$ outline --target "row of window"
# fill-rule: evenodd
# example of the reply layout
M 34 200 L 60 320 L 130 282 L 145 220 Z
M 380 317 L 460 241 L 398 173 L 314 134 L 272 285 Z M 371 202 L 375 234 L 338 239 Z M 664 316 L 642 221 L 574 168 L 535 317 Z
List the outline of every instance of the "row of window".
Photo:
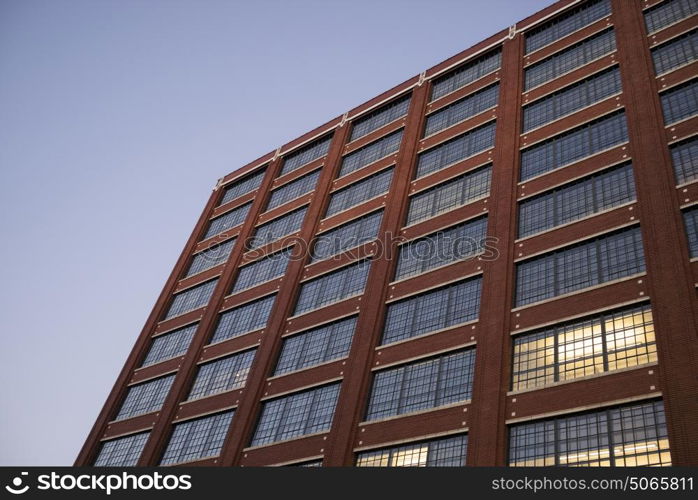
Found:
M 379 210 L 352 220 L 328 231 L 320 234 L 315 239 L 312 254 L 312 261 L 317 261 L 326 259 L 332 256 L 340 254 L 350 249 L 374 240 L 377 238 L 383 215 L 383 210 Z
M 317 184 L 321 170 L 318 169 L 284 185 L 272 191 L 269 198 L 266 209 L 267 211 L 282 205 L 305 194 L 314 190 Z
M 664 28 L 690 16 L 698 13 L 698 6 L 694 0 L 667 0 L 646 10 L 644 14 L 645 21 L 648 33 L 652 34 Z
M 661 94 L 660 99 L 663 111 L 665 126 L 688 118 L 698 114 L 698 78 L 677 86 Z
M 360 169 L 370 164 L 395 152 L 399 149 L 403 134 L 403 129 L 400 129 L 344 156 L 341 163 L 339 177 L 343 176 Z
M 496 106 L 498 102 L 499 90 L 499 82 L 475 92 L 427 116 L 423 136 L 427 137 L 483 112 Z
M 411 94 L 401 97 L 354 121 L 352 125 L 352 129 L 350 137 L 350 142 L 367 135 L 381 127 L 398 119 L 407 114 L 411 98 Z
M 658 47 L 652 48 L 652 56 L 656 74 L 660 75 L 692 62 L 698 58 L 698 30 L 693 30 L 674 39 Z
M 307 211 L 307 205 L 298 209 L 294 210 L 263 224 L 258 226 L 254 232 L 252 237 L 248 243 L 249 248 L 256 248 L 278 240 L 278 239 L 296 232 L 300 230 Z
M 648 401 L 509 425 L 509 466 L 622 466 L 671 465 L 664 411 L 662 401 Z M 469 349 L 378 372 L 374 378 L 367 414 L 367 421 L 466 401 L 470 398 L 475 350 Z M 321 432 L 327 432 L 331 427 L 341 384 L 334 383 L 263 402 L 259 419 L 250 444 L 258 446 Z M 219 456 L 235 410 L 228 411 L 176 424 L 159 464 L 168 465 Z M 464 465 L 467 446 L 467 435 L 458 435 L 440 439 L 357 453 L 356 466 L 448 466 Z M 149 435 L 145 432 L 104 442 L 95 462 L 97 466 L 135 466 Z

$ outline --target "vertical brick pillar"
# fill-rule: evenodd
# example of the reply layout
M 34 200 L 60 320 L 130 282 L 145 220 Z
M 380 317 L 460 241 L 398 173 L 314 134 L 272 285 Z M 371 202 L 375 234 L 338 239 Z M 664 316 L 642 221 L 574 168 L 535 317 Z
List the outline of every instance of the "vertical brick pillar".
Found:
M 612 0 L 613 15 L 623 90 L 628 107 L 626 111 L 640 222 L 644 243 L 648 288 L 651 301 L 657 341 L 661 390 L 663 394 L 673 465 L 698 465 L 698 345 L 695 340 L 698 329 L 698 305 L 690 267 L 685 235 L 667 142 L 657 84 L 645 29 L 641 3 L 624 0 Z
M 498 258 L 483 264 L 483 278 L 472 401 L 468 427 L 469 433 L 467 465 L 500 466 L 506 464 L 506 449 L 507 439 L 504 413 L 510 374 L 510 319 L 514 286 L 514 246 L 516 222 L 516 190 L 520 161 L 519 149 L 523 60 L 523 36 L 519 34 L 503 42 L 500 87 L 491 188 L 488 204 L 488 236 L 497 238 Z
M 219 192 L 214 190 L 200 216 L 193 232 L 190 236 L 157 300 L 108 397 L 100 413 L 74 463 L 75 466 L 87 466 L 93 463 L 99 449 L 100 439 L 104 433 L 107 423 L 116 410 L 116 406 L 120 404 L 128 389 L 127 385 L 139 361 L 150 346 L 150 338 L 159 320 L 163 315 L 173 293 L 188 261 L 197 244 L 199 235 L 207 223 L 211 213 L 219 197 Z
M 292 312 L 307 256 L 303 255 L 299 258 L 294 258 L 290 260 L 254 360 L 242 398 L 236 410 L 231 430 L 224 444 L 221 465 L 225 466 L 238 465 L 242 456 L 242 450 L 248 444 L 256 423 L 256 417 L 265 388 L 268 374 L 272 371 L 276 353 L 281 348 L 283 328 L 286 319 Z M 310 242 L 321 217 L 321 211 L 329 194 L 333 179 L 339 166 L 343 147 L 346 141 L 349 126 L 345 125 L 335 129 L 334 135 L 312 200 L 308 208 L 299 237 L 301 241 Z M 294 250 L 293 256 L 298 256 Z
M 190 346 L 177 372 L 175 379 L 162 407 L 138 463 L 139 467 L 157 465 L 169 437 L 172 425 L 179 403 L 185 399 L 197 366 L 203 348 L 207 343 L 211 330 L 215 325 L 218 313 L 229 290 L 243 253 L 243 242 L 251 235 L 256 221 L 263 208 L 269 190 L 280 161 L 276 160 L 268 165 L 262 182 L 257 191 L 265 196 L 256 196 L 237 237 L 237 240 L 201 319 Z M 194 231 L 193 236 L 198 240 L 203 226 Z
M 386 204 L 380 234 L 382 253 L 373 261 L 367 281 L 350 353 L 324 457 L 323 466 L 353 466 L 353 446 L 359 424 L 362 420 L 366 402 L 369 396 L 374 348 L 378 344 L 381 332 L 388 286 L 394 265 L 396 244 L 391 238 L 399 233 L 408 203 L 408 191 L 415 161 L 415 152 L 424 116 L 428 93 L 428 84 L 414 87 L 402 142 Z

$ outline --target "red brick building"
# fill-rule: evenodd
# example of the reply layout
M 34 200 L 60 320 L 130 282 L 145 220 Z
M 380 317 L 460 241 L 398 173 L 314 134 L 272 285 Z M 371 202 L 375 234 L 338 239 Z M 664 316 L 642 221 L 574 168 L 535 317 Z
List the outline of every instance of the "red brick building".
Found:
M 78 458 L 76 465 L 156 465 L 191 464 L 225 466 L 290 465 L 698 465 L 698 70 L 698 3 L 694 0 L 562 0 L 231 173 L 218 182 Z

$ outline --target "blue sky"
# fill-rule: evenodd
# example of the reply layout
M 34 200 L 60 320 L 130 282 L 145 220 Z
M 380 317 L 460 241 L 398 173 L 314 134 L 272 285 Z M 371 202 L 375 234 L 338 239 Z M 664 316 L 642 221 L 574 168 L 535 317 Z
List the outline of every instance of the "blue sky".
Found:
M 2 276 L 0 307 L 0 465 L 71 465 L 218 178 L 550 4 L 548 0 L 428 1 L 401 0 L 301 1 L 262 0 L 253 2 L 201 0 L 0 0 L 0 220 Z

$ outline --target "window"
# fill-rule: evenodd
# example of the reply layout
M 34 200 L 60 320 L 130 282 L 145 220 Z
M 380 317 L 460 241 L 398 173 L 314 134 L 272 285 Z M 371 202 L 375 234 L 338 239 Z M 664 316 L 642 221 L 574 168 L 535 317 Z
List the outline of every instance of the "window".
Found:
M 467 434 L 458 436 L 407 444 L 394 447 L 362 452 L 357 454 L 356 467 L 451 467 L 464 466 L 467 452 Z
M 93 466 L 102 467 L 130 467 L 136 465 L 151 432 L 144 432 L 114 439 L 103 442 L 98 455 Z
M 501 62 L 501 50 L 499 48 L 478 58 L 464 64 L 436 79 L 432 82 L 431 100 L 435 100 L 469 84 L 482 77 L 495 71 L 500 68 Z
M 547 82 L 612 52 L 616 49 L 614 30 L 610 27 L 609 29 L 587 38 L 536 63 L 526 67 L 524 71 L 526 91 L 543 84 Z
M 263 402 L 261 414 L 251 445 L 256 446 L 286 440 L 300 436 L 327 431 L 330 429 L 339 393 L 340 384 L 336 383 Z
M 245 334 L 265 327 L 267 323 L 276 295 L 270 295 L 268 296 L 223 312 L 219 316 L 218 322 L 210 343 L 215 343 Z
M 355 316 L 312 329 L 284 338 L 280 355 L 274 375 L 278 375 L 302 369 L 329 361 L 342 358 L 348 355 L 357 321 L 357 317 Z
M 202 239 L 202 241 L 237 226 L 243 223 L 248 213 L 252 203 L 250 202 L 227 212 L 224 214 L 210 220 L 209 226 Z
M 197 323 L 163 334 L 153 338 L 151 346 L 141 366 L 147 366 L 185 354 L 198 327 L 198 322 Z
M 621 86 L 620 73 L 618 67 L 614 67 L 596 74 L 553 93 L 528 105 L 523 108 L 523 128 L 524 132 L 544 125 L 621 92 Z
M 249 248 L 256 248 L 270 243 L 290 234 L 294 233 L 300 230 L 304 218 L 307 211 L 307 206 L 305 206 L 276 218 L 257 227 L 252 238 L 249 240 Z
M 677 86 L 661 94 L 660 97 L 664 115 L 665 126 L 680 121 L 695 115 L 698 113 L 698 78 Z
M 670 146 L 670 150 L 677 184 L 683 184 L 698 179 L 698 136 L 695 136 Z
M 423 273 L 432 269 L 474 257 L 484 251 L 484 240 L 487 229 L 487 216 L 483 216 L 425 236 L 411 242 L 401 245 L 399 250 L 395 280 L 403 279 Z
M 312 172 L 286 184 L 272 191 L 266 209 L 267 211 L 282 205 L 307 193 L 314 190 L 320 175 L 321 168 Z
M 689 247 L 690 258 L 698 257 L 698 207 L 693 207 L 683 212 L 683 215 L 685 226 Z
M 474 372 L 475 350 L 470 349 L 452 354 L 443 355 L 424 361 L 414 362 L 397 367 L 379 371 L 375 373 L 366 419 L 368 421 L 409 413 L 430 408 L 435 408 L 453 403 L 470 399 Z
M 406 225 L 411 225 L 473 202 L 489 195 L 492 166 L 486 165 L 444 182 L 412 196 L 410 200 Z
M 283 164 L 280 175 L 284 175 L 297 169 L 310 162 L 327 154 L 332 139 L 332 135 L 328 135 L 312 142 L 298 150 L 286 155 L 285 155 Z
M 322 467 L 323 461 L 321 458 L 320 460 L 316 460 L 298 463 L 290 464 L 287 466 L 296 467 Z
M 188 397 L 188 401 L 235 389 L 244 387 L 257 349 L 253 349 L 200 365 L 198 372 Z
M 572 321 L 516 336 L 513 341 L 513 358 L 512 391 L 543 387 L 554 383 L 654 362 L 657 358 L 653 321 L 649 305 L 619 309 Z
M 644 15 L 648 33 L 653 33 L 692 15 L 698 12 L 698 6 L 694 0 L 667 0 L 647 10 Z
M 562 167 L 627 141 L 628 137 L 627 126 L 624 112 L 620 111 L 603 117 L 553 137 L 526 149 L 521 152 L 521 181 L 525 181 L 531 178 Z
M 612 407 L 605 409 L 514 425 L 509 428 L 509 466 L 670 466 L 671 460 L 664 411 L 662 400 Z
M 247 193 L 256 189 L 260 186 L 265 174 L 266 167 L 254 173 L 247 175 L 242 179 L 234 182 L 226 186 L 220 204 L 221 205 L 231 201 Z
M 479 311 L 482 277 L 478 277 L 452 284 L 395 302 L 388 305 L 386 315 L 386 320 L 382 337 L 382 344 L 387 344 L 465 323 L 478 318 Z
M 530 53 L 552 43 L 557 40 L 566 36 L 602 18 L 611 14 L 611 6 L 609 0 L 596 0 L 584 3 L 583 5 L 558 16 L 542 25 L 537 27 L 526 33 L 525 38 L 525 49 L 526 53 Z
M 395 152 L 399 149 L 403 133 L 402 129 L 369 144 L 343 157 L 339 173 L 339 177 L 343 176 L 360 169 L 370 164 Z
M 193 461 L 218 456 L 221 452 L 226 435 L 234 414 L 233 410 L 176 424 L 164 454 L 159 465 L 168 465 Z
M 216 278 L 178 293 L 174 295 L 171 305 L 164 319 L 166 320 L 171 318 L 199 308 L 207 305 L 219 279 Z
M 233 238 L 222 243 L 210 246 L 194 255 L 188 270 L 184 276 L 187 277 L 197 274 L 203 271 L 224 263 L 227 261 L 234 246 L 236 239 Z
M 497 105 L 499 92 L 499 83 L 495 83 L 447 106 L 427 116 L 424 134 L 425 137 L 432 135 L 451 126 L 463 121 Z
M 606 282 L 644 272 L 645 268 L 641 236 L 639 227 L 633 227 L 570 246 L 517 264 L 516 306 L 522 306 L 586 288 Z
M 363 116 L 353 122 L 352 130 L 349 142 L 353 141 L 370 133 L 377 129 L 394 121 L 407 114 L 411 98 L 411 93 L 381 107 L 377 110 Z
M 651 49 L 656 74 L 660 75 L 692 62 L 698 58 L 698 30 L 694 30 L 676 38 L 658 47 Z
M 524 200 L 519 203 L 519 238 L 526 237 L 588 216 L 636 200 L 632 166 L 628 163 L 578 180 L 533 197 Z
M 284 275 L 294 248 L 290 247 L 279 252 L 262 258 L 250 264 L 241 267 L 232 290 L 232 293 L 244 290 Z
M 449 166 L 490 148 L 494 146 L 495 126 L 495 122 L 491 122 L 447 141 L 426 151 L 418 155 L 417 166 L 417 173 L 416 177 L 419 178 L 445 168 Z
M 302 283 L 294 315 L 298 315 L 359 294 L 363 292 L 366 283 L 371 262 L 370 260 L 363 260 L 322 276 Z
M 376 197 L 388 191 L 392 179 L 393 167 L 387 169 L 367 177 L 331 194 L 327 211 L 325 217 L 328 217 Z
M 377 238 L 383 214 L 383 209 L 364 216 L 363 216 L 316 236 L 312 256 L 312 261 L 319 261 L 344 252 L 350 249 L 374 240 Z
M 168 394 L 175 377 L 173 374 L 136 385 L 130 386 L 126 396 L 117 415 L 114 420 L 122 420 L 159 410 L 162 406 Z

